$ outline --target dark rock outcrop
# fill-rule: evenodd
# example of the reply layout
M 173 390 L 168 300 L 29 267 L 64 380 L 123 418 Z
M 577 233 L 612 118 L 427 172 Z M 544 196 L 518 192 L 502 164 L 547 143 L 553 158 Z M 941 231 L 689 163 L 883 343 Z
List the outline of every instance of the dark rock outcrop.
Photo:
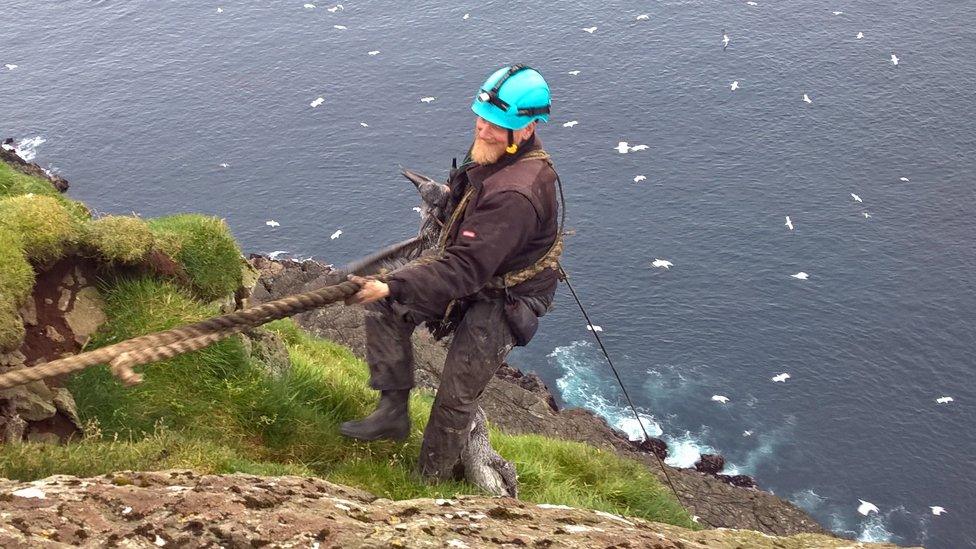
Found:
M 713 454 L 702 454 L 699 460 L 694 465 L 695 469 L 700 472 L 710 474 L 718 474 L 724 469 L 725 463 L 725 459 L 721 455 Z

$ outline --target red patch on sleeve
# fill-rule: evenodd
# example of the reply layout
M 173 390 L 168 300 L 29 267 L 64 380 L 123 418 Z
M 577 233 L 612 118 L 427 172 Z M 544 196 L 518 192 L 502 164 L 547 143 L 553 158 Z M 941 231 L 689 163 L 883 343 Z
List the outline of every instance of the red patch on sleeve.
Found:
M 470 238 L 474 238 L 477 236 L 475 232 L 470 230 L 463 230 L 460 235 Z

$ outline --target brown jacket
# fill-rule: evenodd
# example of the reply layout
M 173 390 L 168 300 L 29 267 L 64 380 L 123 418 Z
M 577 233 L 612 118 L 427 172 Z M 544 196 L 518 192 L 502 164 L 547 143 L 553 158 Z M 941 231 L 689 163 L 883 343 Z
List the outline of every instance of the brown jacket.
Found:
M 519 160 L 525 153 L 542 148 L 540 138 L 533 136 L 513 155 L 506 155 L 493 165 L 464 165 L 449 180 L 453 197 L 460 197 L 470 184 L 476 189 L 460 221 L 448 237 L 444 257 L 432 263 L 404 269 L 394 274 L 388 282 L 392 299 L 406 305 L 421 303 L 428 306 L 445 307 L 450 300 L 477 294 L 493 277 L 530 266 L 549 251 L 558 231 L 558 211 L 554 170 L 542 159 Z M 554 296 L 558 277 L 553 269 L 546 269 L 534 277 L 509 289 L 516 296 Z

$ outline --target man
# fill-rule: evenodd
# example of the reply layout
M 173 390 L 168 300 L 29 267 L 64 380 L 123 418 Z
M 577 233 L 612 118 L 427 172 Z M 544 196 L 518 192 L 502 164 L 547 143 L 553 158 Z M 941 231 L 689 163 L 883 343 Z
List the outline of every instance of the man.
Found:
M 519 64 L 494 71 L 476 96 L 471 108 L 476 114 L 474 140 L 464 164 L 452 170 L 448 182 L 451 192 L 438 259 L 396 270 L 386 282 L 350 276 L 363 287 L 345 302 L 366 304 L 366 360 L 370 367 L 370 386 L 382 392 L 377 410 L 364 419 L 342 423 L 341 433 L 364 441 L 385 438 L 401 440 L 409 434 L 408 395 L 414 385 L 411 334 L 417 325 L 425 321 L 455 331 L 422 444 L 419 467 L 423 476 L 443 480 L 453 478 L 468 436 L 479 397 L 514 345 L 525 345 L 535 332 L 539 317 L 549 311 L 557 283 L 555 260 L 562 248 L 557 219 L 556 175 L 535 131 L 539 120 L 549 122 L 550 88 L 539 72 Z

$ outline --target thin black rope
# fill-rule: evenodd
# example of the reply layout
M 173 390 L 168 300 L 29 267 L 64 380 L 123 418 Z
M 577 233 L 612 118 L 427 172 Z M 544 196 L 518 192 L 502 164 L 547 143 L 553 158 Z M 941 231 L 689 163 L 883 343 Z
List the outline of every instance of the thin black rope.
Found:
M 599 336 L 573 286 L 570 284 L 568 275 L 560 263 L 558 266 L 563 279 L 573 296 L 593 334 L 609 365 L 624 395 L 631 410 L 632 410 L 643 433 L 646 441 L 650 442 L 650 437 L 645 428 L 637 410 L 632 401 L 602 341 Z M 669 485 L 680 504 L 684 505 L 663 462 L 656 452 L 651 451 L 659 463 Z
M 577 304 L 607 361 L 625 397 L 630 408 L 633 412 L 646 441 L 650 444 L 651 438 L 647 432 L 639 415 L 613 363 L 611 358 L 575 290 L 571 284 L 567 273 L 561 263 L 557 261 L 557 265 L 562 279 L 570 290 Z M 553 165 L 552 166 L 557 182 L 561 205 L 559 229 L 558 236 L 563 234 L 566 211 L 564 194 L 560 178 Z M 659 464 L 668 484 L 680 505 L 687 510 L 671 478 L 663 461 L 654 450 L 651 451 Z

